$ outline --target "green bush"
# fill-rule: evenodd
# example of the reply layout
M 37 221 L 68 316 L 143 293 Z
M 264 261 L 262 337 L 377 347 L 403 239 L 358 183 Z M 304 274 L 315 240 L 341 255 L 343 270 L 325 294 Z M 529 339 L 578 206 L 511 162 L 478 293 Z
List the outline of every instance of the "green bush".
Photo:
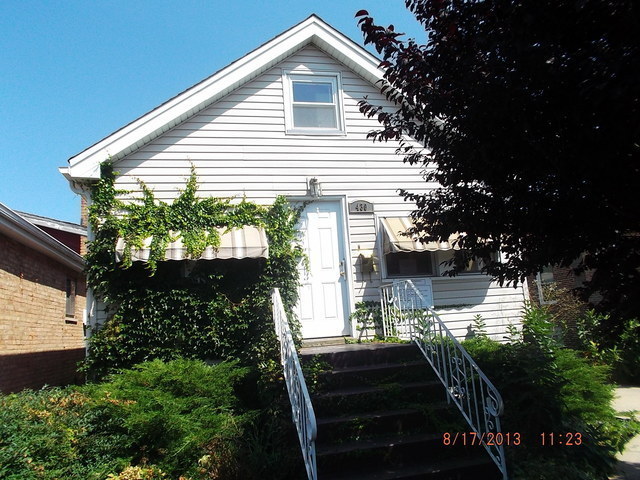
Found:
M 255 374 L 232 363 L 209 365 L 197 360 L 177 359 L 167 363 L 155 360 L 111 376 L 103 383 L 63 389 L 50 389 L 0 396 L 0 478 L 11 480 L 52 479 L 104 480 L 110 475 L 118 479 L 187 477 L 193 480 L 213 478 L 237 479 L 280 478 L 297 478 L 300 472 L 297 440 L 291 430 L 290 417 L 284 415 L 275 401 L 268 410 L 256 411 L 250 403 L 255 401 Z
M 597 364 L 610 365 L 613 380 L 620 383 L 627 383 L 640 384 L 640 320 L 636 319 L 625 320 L 617 332 L 610 332 L 609 316 L 590 309 L 578 318 L 576 324 L 579 342 L 578 346 L 590 360 Z
M 104 479 L 108 473 L 125 467 L 128 461 L 121 446 L 123 438 L 118 434 L 92 436 L 95 417 L 91 411 L 92 399 L 81 389 L 68 388 L 43 390 L 35 392 L 29 391 L 0 397 L 0 478 L 11 480 L 54 479 Z
M 372 339 L 379 339 L 383 338 L 383 330 L 381 306 L 379 302 L 369 301 L 360 301 L 355 306 L 355 310 L 351 313 L 349 321 L 356 324 L 356 329 L 359 333 L 358 340 L 374 338 Z
M 504 344 L 480 336 L 464 342 L 465 347 L 502 394 L 505 404 L 502 426 L 503 432 L 520 432 L 523 445 L 506 447 L 507 461 L 513 479 L 533 480 L 562 478 L 566 480 L 586 480 L 607 478 L 615 464 L 615 453 L 620 450 L 634 433 L 640 431 L 637 422 L 627 422 L 617 419 L 611 405 L 613 386 L 607 383 L 608 370 L 606 366 L 592 364 L 575 351 L 562 347 L 550 316 L 545 310 L 528 307 L 525 312 L 522 332 L 512 335 L 511 342 Z M 543 445 L 541 433 L 581 433 L 581 445 L 570 446 L 557 444 L 553 446 Z

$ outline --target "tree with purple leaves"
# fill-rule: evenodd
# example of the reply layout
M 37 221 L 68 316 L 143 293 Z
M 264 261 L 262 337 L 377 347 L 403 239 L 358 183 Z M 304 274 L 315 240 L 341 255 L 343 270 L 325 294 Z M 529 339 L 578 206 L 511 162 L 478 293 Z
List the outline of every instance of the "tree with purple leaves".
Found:
M 448 239 L 450 234 L 462 232 L 448 271 L 452 276 L 463 270 L 470 259 L 484 259 L 482 270 L 505 284 L 518 283 L 548 265 L 572 266 L 576 273 L 591 272 L 581 292 L 587 298 L 597 292 L 601 306 L 618 319 L 640 315 L 640 10 L 640 4 L 632 0 L 406 0 L 406 6 L 424 26 L 427 39 L 425 45 L 404 37 L 393 26 L 381 27 L 364 9 L 356 14 L 366 44 L 372 44 L 382 57 L 381 68 L 386 72 L 380 90 L 396 105 L 392 110 L 362 100 L 359 110 L 380 120 L 381 129 L 369 134 L 374 141 L 397 140 L 405 162 L 423 165 L 425 181 L 438 187 L 419 192 L 400 191 L 407 201 L 415 202 L 414 233 L 426 241 Z

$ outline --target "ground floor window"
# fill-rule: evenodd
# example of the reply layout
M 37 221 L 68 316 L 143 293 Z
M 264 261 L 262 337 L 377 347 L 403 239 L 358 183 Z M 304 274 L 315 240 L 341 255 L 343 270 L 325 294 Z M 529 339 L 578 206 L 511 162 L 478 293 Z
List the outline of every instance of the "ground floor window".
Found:
M 432 252 L 396 252 L 386 254 L 385 257 L 387 276 L 392 277 L 425 276 L 429 276 L 434 274 L 434 260 Z

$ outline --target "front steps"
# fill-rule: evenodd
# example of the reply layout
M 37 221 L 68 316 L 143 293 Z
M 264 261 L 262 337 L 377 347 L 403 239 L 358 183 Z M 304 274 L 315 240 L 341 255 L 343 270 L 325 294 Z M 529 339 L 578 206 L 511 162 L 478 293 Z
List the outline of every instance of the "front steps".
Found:
M 502 478 L 482 446 L 443 445 L 443 433 L 448 432 L 463 432 L 469 430 L 456 408 L 446 403 L 444 388 L 438 380 L 416 346 L 411 344 L 355 344 L 351 345 L 307 347 L 302 349 L 301 358 L 318 423 L 318 432 L 316 444 L 319 480 L 366 480 L 416 479 L 460 480 L 470 478 L 477 480 L 496 480 Z

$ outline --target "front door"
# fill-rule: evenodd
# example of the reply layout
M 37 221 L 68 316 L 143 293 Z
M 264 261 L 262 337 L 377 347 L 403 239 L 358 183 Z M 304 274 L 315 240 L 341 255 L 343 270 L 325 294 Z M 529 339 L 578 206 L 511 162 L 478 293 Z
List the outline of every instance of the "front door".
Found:
M 300 285 L 297 312 L 301 323 L 303 338 L 311 338 L 337 336 L 349 334 L 347 322 L 347 292 L 345 246 L 341 205 L 339 201 L 315 201 L 306 207 L 301 217 L 299 227 L 308 261 L 300 263 Z

